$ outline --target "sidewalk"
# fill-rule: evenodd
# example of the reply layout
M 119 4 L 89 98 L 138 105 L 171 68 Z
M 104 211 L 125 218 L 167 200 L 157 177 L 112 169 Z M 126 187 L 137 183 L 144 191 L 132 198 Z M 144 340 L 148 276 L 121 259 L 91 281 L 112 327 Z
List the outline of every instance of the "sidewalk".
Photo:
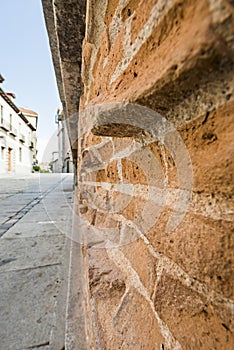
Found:
M 60 350 L 64 349 L 65 333 L 65 323 L 68 277 L 70 253 L 70 241 L 66 235 L 71 232 L 72 218 L 73 192 L 73 177 L 69 175 L 56 178 L 49 177 L 49 183 L 40 184 L 40 190 L 30 183 L 31 194 L 24 192 L 4 197 L 4 212 L 1 212 L 1 221 L 3 225 L 0 241 L 0 283 L 1 287 L 0 298 L 0 348 L 6 350 L 24 350 L 28 349 L 53 350 Z M 7 214 L 9 219 L 5 224 L 3 219 Z

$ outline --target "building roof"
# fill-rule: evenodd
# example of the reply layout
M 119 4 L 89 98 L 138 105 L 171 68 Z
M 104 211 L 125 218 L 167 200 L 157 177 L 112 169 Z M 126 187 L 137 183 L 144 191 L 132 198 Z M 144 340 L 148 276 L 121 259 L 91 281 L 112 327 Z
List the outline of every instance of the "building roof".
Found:
M 8 95 L 0 88 L 0 96 L 4 99 L 19 116 L 31 129 L 31 130 L 35 131 L 36 130 L 32 124 L 30 123 L 26 117 L 22 112 L 14 103 Z
M 38 115 L 39 114 L 34 111 L 28 109 L 22 108 L 21 107 L 19 108 L 22 113 L 26 115 L 35 116 L 37 117 Z
M 15 94 L 11 92 L 8 92 L 6 93 L 10 98 L 15 99 L 16 97 L 16 95 Z

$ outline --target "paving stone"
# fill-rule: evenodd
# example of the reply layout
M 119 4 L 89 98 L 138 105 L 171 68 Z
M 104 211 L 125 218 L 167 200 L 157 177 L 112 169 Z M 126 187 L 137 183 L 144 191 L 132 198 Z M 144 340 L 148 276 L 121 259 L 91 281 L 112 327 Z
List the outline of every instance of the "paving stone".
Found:
M 19 237 L 8 239 L 10 238 L 4 238 L 1 240 L 0 251 L 0 274 L 4 271 L 9 271 L 21 269 L 34 268 L 38 266 L 43 266 L 53 264 L 61 264 L 61 262 L 63 255 L 65 236 L 61 235 L 55 235 L 49 236 L 49 233 L 47 231 L 47 235 L 34 237 Z M 1 262 L 7 259 L 12 260 L 8 263 L 1 266 Z
M 53 323 L 53 317 L 54 305 L 58 291 L 58 286 L 56 282 L 58 277 L 59 265 L 55 266 L 49 266 L 42 268 L 32 269 L 28 269 L 20 271 L 16 271 L 0 274 L 1 286 L 0 311 L 1 309 L 0 328 L 1 349 L 14 350 L 22 349 L 32 347 L 39 344 L 44 344 L 50 341 L 50 334 Z
M 67 237 L 71 230 L 72 196 L 70 192 L 63 194 L 63 187 L 58 185 L 62 180 L 66 188 L 72 191 L 73 185 L 73 175 L 46 174 L 40 177 L 33 175 L 25 179 L 11 177 L 4 188 L 5 179 L 0 177 L 0 210 L 1 214 L 0 221 L 0 272 L 1 295 L 0 300 L 0 349 L 9 350 L 18 350 L 39 348 L 46 350 L 55 350 L 63 348 L 65 340 L 65 322 L 67 295 L 67 281 L 70 252 L 69 253 L 70 242 Z M 48 196 L 45 206 L 42 200 Z M 68 195 L 70 204 L 66 204 Z M 11 193 L 11 197 L 6 196 Z

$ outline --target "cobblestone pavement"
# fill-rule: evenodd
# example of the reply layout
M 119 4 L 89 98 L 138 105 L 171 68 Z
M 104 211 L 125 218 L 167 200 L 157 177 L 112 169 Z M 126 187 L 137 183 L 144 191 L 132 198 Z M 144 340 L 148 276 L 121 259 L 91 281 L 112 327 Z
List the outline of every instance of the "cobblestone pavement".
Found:
M 0 177 L 0 184 L 0 319 L 0 350 L 14 350 L 33 349 L 62 350 L 64 346 L 65 322 L 69 257 L 69 241 L 66 234 L 71 231 L 73 196 L 73 174 L 34 174 L 24 177 Z

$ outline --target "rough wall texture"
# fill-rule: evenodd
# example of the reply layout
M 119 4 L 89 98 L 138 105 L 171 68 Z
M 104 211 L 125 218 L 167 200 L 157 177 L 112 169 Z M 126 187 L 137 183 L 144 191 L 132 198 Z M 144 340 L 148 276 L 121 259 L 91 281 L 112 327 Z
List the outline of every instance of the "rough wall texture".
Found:
M 232 336 L 233 324 L 232 244 L 233 216 L 231 196 L 233 191 L 233 80 L 233 3 L 229 1 L 154 1 L 113 1 L 89 1 L 86 22 L 87 31 L 83 46 L 83 65 L 82 74 L 84 85 L 81 110 L 89 110 L 92 106 L 94 112 L 81 113 L 79 128 L 80 132 L 80 168 L 89 168 L 88 174 L 80 175 L 81 214 L 97 229 L 104 242 L 97 239 L 95 245 L 90 244 L 86 252 L 87 282 L 89 289 L 87 313 L 92 313 L 93 347 L 109 349 L 231 349 L 234 345 Z M 153 187 L 164 189 L 164 196 L 168 197 L 181 187 L 178 170 L 175 159 L 177 145 L 173 146 L 174 155 L 168 144 L 147 138 L 147 118 L 142 110 L 141 117 L 144 123 L 134 122 L 133 111 L 125 107 L 128 102 L 145 106 L 159 113 L 175 126 L 191 158 L 193 176 L 190 202 L 185 215 L 179 224 L 169 232 L 166 227 L 173 210 L 174 201 L 166 200 L 162 205 L 150 199 L 147 192 Z M 115 246 L 108 248 L 107 239 L 103 232 L 109 228 L 116 229 Z M 101 113 L 95 106 L 115 102 L 121 103 L 107 106 Z M 152 157 L 147 164 L 144 159 L 147 155 Z M 95 196 L 87 197 L 92 191 L 96 191 Z M 135 158 L 132 147 L 136 143 Z M 124 112 L 125 118 L 128 122 L 120 119 Z M 134 192 L 129 194 L 130 183 Z
M 233 152 L 234 100 L 233 96 L 234 46 L 234 1 L 222 0 L 198 0 L 192 1 L 166 0 L 89 0 L 87 4 L 86 21 L 86 31 L 82 51 L 82 80 L 84 88 L 81 98 L 78 131 L 78 171 L 79 185 L 78 211 L 81 222 L 86 291 L 85 304 L 87 349 L 205 349 L 233 349 L 233 249 Z

